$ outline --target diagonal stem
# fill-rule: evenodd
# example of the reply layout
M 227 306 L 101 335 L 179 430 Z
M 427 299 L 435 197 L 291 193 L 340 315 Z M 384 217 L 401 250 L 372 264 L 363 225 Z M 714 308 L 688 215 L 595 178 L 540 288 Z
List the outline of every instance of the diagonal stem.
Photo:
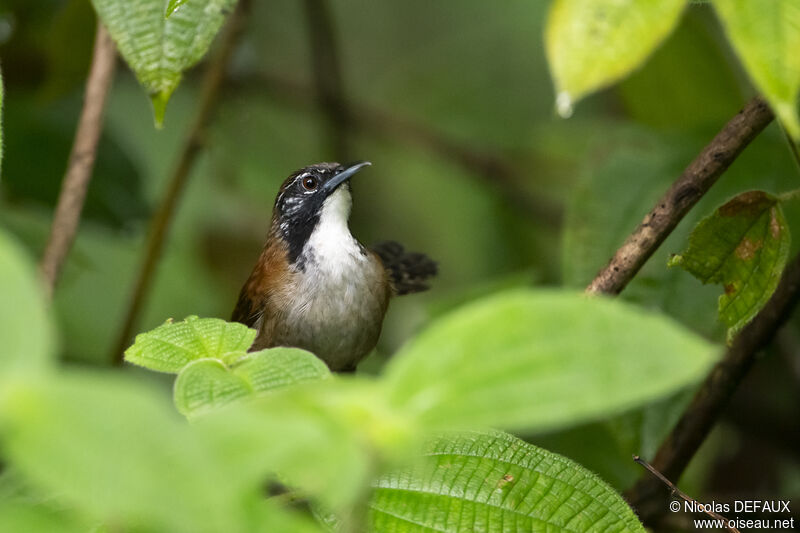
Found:
M 98 19 L 93 56 L 87 81 L 83 106 L 53 219 L 49 238 L 41 262 L 40 267 L 47 292 L 51 297 L 76 235 L 97 152 L 97 147 L 102 131 L 104 110 L 107 97 L 113 78 L 116 55 L 115 46 L 108 32 Z
M 599 272 L 586 289 L 587 293 L 619 294 L 687 213 L 713 185 L 742 151 L 775 117 L 762 98 L 753 98 L 735 117 L 734 116 L 690 164 L 645 217 L 639 226 L 616 252 L 608 264 Z
M 122 364 L 124 351 L 129 344 L 153 281 L 169 229 L 195 163 L 205 144 L 206 130 L 216 109 L 227 68 L 245 23 L 247 11 L 250 5 L 250 0 L 240 0 L 238 5 L 228 20 L 222 38 L 221 46 L 207 67 L 203 80 L 199 105 L 173 172 L 170 178 L 167 190 L 152 220 L 147 242 L 145 256 L 137 275 L 135 285 L 118 338 L 114 353 L 114 365 Z
M 786 267 L 779 284 L 769 301 L 749 324 L 743 328 L 723 357 L 713 368 L 674 428 L 661 445 L 652 463 L 654 468 L 670 479 L 678 479 L 728 404 L 732 395 L 753 364 L 757 354 L 770 343 L 778 330 L 789 317 L 800 299 L 800 254 Z M 653 523 L 665 510 L 665 492 L 659 483 L 651 477 L 643 477 L 626 494 L 626 498 L 637 510 L 641 519 L 646 523 Z

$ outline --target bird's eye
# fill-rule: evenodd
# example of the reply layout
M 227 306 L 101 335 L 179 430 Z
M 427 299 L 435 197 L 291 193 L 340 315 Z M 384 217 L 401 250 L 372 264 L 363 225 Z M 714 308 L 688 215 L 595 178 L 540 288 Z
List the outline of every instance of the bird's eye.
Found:
M 318 181 L 316 177 L 312 176 L 308 176 L 302 179 L 302 184 L 305 189 L 309 191 L 313 191 L 317 189 L 318 185 Z

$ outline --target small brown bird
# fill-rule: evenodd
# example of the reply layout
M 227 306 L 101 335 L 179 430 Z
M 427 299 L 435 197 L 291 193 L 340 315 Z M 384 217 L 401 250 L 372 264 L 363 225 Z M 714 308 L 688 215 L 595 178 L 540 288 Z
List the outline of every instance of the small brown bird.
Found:
M 354 371 L 356 366 L 376 345 L 389 300 L 393 296 L 427 290 L 426 281 L 437 273 L 437 264 L 423 254 L 405 252 L 402 246 L 394 242 L 379 243 L 370 251 L 351 235 L 348 224 L 352 201 L 349 178 L 370 163 L 360 162 L 346 167 L 335 163 L 319 163 L 296 171 L 284 182 L 276 199 L 267 240 L 258 261 L 240 293 L 232 318 L 259 331 L 251 350 L 280 346 L 299 347 L 315 353 L 334 371 Z

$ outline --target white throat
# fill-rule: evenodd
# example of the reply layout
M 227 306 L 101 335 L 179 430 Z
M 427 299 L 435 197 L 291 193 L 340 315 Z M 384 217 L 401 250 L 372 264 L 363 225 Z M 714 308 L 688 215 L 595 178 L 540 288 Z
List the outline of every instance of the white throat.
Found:
M 310 252 L 319 267 L 334 272 L 345 270 L 356 260 L 360 260 L 363 255 L 360 245 L 351 234 L 348 225 L 352 202 L 351 194 L 348 187 L 345 185 L 340 187 L 324 201 L 320 214 L 320 218 L 308 240 L 304 252 Z

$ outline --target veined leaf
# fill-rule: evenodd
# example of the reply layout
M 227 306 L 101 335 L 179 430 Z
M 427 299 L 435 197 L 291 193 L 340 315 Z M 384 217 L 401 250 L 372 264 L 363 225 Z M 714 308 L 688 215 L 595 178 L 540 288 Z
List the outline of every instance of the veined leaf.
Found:
M 94 7 L 113 38 L 121 55 L 132 69 L 152 100 L 156 125 L 161 127 L 167 102 L 180 81 L 183 72 L 196 63 L 203 57 L 223 22 L 226 14 L 234 7 L 236 0 L 209 0 L 188 2 L 165 18 L 165 0 L 92 0 Z
M 800 85 L 800 4 L 795 0 L 771 0 L 767 2 L 755 2 L 751 0 L 714 0 L 714 5 L 730 40 L 755 85 L 768 101 L 774 111 L 795 141 L 800 140 L 800 124 L 797 113 L 796 103 Z
M 31 371 L 40 372 L 49 366 L 54 347 L 53 325 L 45 303 L 45 298 L 36 275 L 36 268 L 17 243 L 4 233 L 0 231 L 0 293 L 3 299 L 4 305 L 0 305 L 0 380 L 14 373 Z
M 181 322 L 168 322 L 151 331 L 137 335 L 134 345 L 125 351 L 125 361 L 156 371 L 174 373 L 178 373 L 190 362 L 201 359 L 223 359 L 232 353 L 240 354 L 250 347 L 256 335 L 256 331 L 237 323 L 230 323 L 220 319 L 190 316 Z
M 642 63 L 646 58 L 666 37 L 677 23 L 686 0 L 555 0 L 552 4 L 545 33 L 547 55 L 556 90 L 558 111 L 563 116 L 570 116 L 574 102 L 591 92 L 604 87 L 622 78 Z
M 311 353 L 297 348 L 273 348 L 253 353 L 233 352 L 227 358 L 236 361 L 233 366 L 229 366 L 219 359 L 201 359 L 188 364 L 180 373 L 175 383 L 174 400 L 179 411 L 188 416 L 196 415 L 232 402 L 240 398 L 282 388 L 290 385 L 322 379 L 330 376 L 330 372 L 324 362 Z
M 565 427 L 617 413 L 661 398 L 699 380 L 713 360 L 714 347 L 670 319 L 623 302 L 602 297 L 588 297 L 578 292 L 522 289 L 505 292 L 478 301 L 440 319 L 396 355 L 387 369 L 386 378 L 391 404 L 437 427 L 485 426 L 541 430 Z
M 630 508 L 614 490 L 592 473 L 566 458 L 536 447 L 505 433 L 492 431 L 444 435 L 431 443 L 423 461 L 412 468 L 386 475 L 379 480 L 370 507 L 370 522 L 374 531 L 440 531 L 444 532 L 477 531 L 510 532 L 525 531 L 574 532 L 612 531 L 619 532 L 645 532 Z
M 171 16 L 180 6 L 184 4 L 188 0 L 169 0 L 166 11 L 166 17 Z
M 704 283 L 721 284 L 725 289 L 719 300 L 719 317 L 728 327 L 728 341 L 757 314 L 774 292 L 788 258 L 790 243 L 790 234 L 778 198 L 761 191 L 751 191 L 736 196 L 698 224 L 690 236 L 688 250 L 670 259 L 669 266 L 680 266 Z

